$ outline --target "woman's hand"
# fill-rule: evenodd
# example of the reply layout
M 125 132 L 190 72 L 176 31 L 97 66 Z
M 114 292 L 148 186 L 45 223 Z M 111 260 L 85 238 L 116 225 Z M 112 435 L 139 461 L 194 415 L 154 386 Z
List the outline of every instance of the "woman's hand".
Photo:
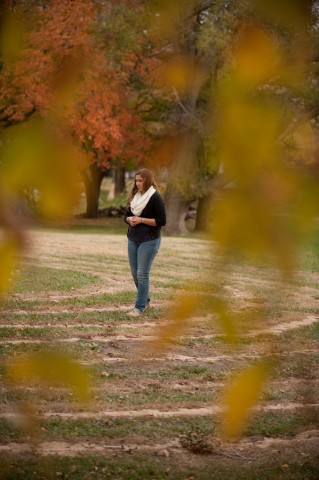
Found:
M 141 223 L 142 223 L 142 221 L 141 217 L 135 216 L 131 217 L 127 217 L 127 220 L 130 225 L 134 227 L 135 226 Z

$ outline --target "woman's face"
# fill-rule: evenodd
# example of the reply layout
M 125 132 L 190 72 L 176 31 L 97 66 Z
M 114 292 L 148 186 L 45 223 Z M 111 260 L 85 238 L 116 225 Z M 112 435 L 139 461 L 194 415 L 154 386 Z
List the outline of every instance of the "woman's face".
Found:
M 136 175 L 135 180 L 136 186 L 139 192 L 140 193 L 144 193 L 144 180 L 142 176 L 140 175 Z

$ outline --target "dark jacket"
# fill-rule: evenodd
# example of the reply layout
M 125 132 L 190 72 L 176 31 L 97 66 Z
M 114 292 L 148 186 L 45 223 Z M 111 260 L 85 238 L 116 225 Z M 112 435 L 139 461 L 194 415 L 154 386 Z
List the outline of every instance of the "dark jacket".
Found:
M 162 226 L 165 226 L 166 222 L 166 215 L 164 202 L 160 194 L 156 191 L 150 198 L 147 204 L 139 216 L 143 218 L 155 219 L 156 226 L 150 226 L 143 224 L 139 224 L 134 227 L 129 226 L 128 231 L 128 235 L 129 237 L 130 228 L 134 228 L 135 237 L 138 238 L 139 232 L 139 228 L 141 232 L 141 238 L 145 233 L 152 239 L 158 238 L 160 235 L 160 230 Z M 126 217 L 134 216 L 129 205 L 126 211 L 124 216 L 124 220 L 127 224 Z

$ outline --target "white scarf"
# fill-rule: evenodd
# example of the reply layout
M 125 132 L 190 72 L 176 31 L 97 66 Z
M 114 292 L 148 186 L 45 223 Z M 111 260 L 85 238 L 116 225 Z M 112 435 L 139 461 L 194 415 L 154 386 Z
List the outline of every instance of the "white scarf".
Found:
M 131 210 L 133 215 L 137 216 L 141 216 L 140 215 L 147 204 L 151 197 L 156 191 L 156 189 L 152 186 L 143 194 L 137 192 L 130 203 Z

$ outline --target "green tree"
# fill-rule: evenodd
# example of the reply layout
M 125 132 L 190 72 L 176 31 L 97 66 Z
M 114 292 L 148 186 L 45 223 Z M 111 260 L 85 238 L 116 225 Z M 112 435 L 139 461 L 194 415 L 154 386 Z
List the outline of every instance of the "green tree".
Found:
M 211 196 L 212 187 L 219 168 L 216 153 L 215 141 L 211 126 L 217 113 L 214 99 L 219 78 L 224 74 L 224 69 L 228 59 L 231 37 L 237 27 L 240 16 L 243 15 L 243 6 L 238 2 L 188 0 L 178 3 L 159 2 L 155 3 L 155 19 L 152 26 L 155 38 L 160 40 L 160 45 L 157 49 L 157 58 L 161 61 L 158 70 L 163 81 L 160 86 L 163 97 L 169 106 L 162 117 L 166 125 L 167 135 L 159 149 L 157 157 L 169 167 L 166 193 L 167 221 L 166 229 L 169 233 L 180 234 L 186 233 L 185 216 L 189 206 L 194 200 L 201 200 L 200 205 L 203 206 Z

